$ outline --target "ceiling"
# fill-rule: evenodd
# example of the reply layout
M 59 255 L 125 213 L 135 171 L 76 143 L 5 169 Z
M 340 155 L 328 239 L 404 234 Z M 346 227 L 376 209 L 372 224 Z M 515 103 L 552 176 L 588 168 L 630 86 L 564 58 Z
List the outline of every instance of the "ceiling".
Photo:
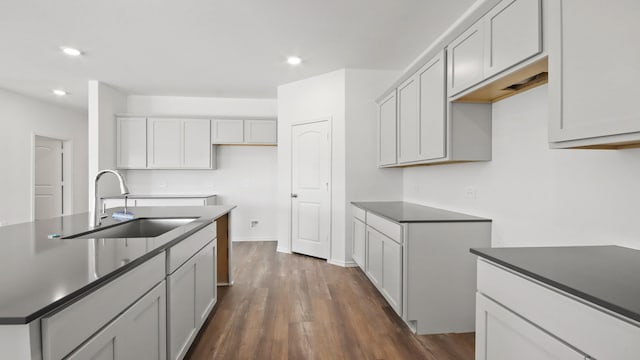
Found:
M 88 1 L 84 0 L 1 0 L 0 9 L 0 86 L 16 92 L 79 109 L 87 108 L 87 80 L 98 80 L 110 84 L 128 94 L 257 98 L 275 98 L 278 85 L 343 68 L 404 69 L 472 4 L 473 0 L 135 0 Z M 86 54 L 79 58 L 71 58 L 61 53 L 59 46 L 77 47 Z M 299 55 L 304 63 L 292 68 L 284 61 L 288 55 Z M 70 96 L 57 99 L 51 92 L 54 87 L 69 90 Z

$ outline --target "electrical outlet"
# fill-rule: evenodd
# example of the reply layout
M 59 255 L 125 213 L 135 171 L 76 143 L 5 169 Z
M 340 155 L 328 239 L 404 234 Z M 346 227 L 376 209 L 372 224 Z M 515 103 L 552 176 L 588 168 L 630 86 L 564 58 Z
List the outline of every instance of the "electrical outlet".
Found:
M 471 199 L 476 199 L 477 197 L 477 190 L 475 187 L 471 186 L 468 186 L 464 188 L 464 198 Z
M 254 228 L 258 226 L 259 222 L 258 220 L 251 220 L 250 223 L 250 228 Z

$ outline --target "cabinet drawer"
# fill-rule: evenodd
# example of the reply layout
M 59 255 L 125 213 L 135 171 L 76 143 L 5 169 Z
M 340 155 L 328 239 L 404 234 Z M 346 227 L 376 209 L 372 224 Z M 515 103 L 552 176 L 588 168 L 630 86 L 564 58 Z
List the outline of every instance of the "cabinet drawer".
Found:
M 615 359 L 619 360 L 636 359 L 640 351 L 640 327 L 633 325 L 632 320 L 626 321 L 597 308 L 590 304 L 530 279 L 482 260 L 478 260 L 478 291 L 514 312 L 548 332 L 554 334 L 565 342 L 596 359 Z
M 81 344 L 147 292 L 164 279 L 165 261 L 164 253 L 162 253 L 135 268 L 76 302 L 60 310 L 45 316 L 41 319 L 43 350 L 43 358 L 46 360 L 61 359 Z
M 402 236 L 401 225 L 397 223 L 392 222 L 369 212 L 367 215 L 367 219 L 366 223 L 377 230 L 399 243 L 402 243 Z
M 216 221 L 208 225 L 199 231 L 188 237 L 167 250 L 167 274 L 171 274 L 178 268 L 194 255 L 208 243 L 212 240 L 216 238 L 217 232 Z
M 158 206 L 202 206 L 206 205 L 206 201 L 201 198 L 165 198 L 163 199 L 137 199 L 135 206 L 139 207 Z
M 366 211 L 362 209 L 355 206 L 352 206 L 352 215 L 356 218 L 364 222 L 366 222 Z

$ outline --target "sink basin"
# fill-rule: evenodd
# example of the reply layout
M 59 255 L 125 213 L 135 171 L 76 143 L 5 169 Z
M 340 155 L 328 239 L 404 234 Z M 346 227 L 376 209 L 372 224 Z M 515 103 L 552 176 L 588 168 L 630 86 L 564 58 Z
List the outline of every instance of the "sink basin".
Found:
M 132 220 L 124 223 L 111 226 L 97 230 L 67 237 L 64 239 L 71 239 L 124 238 L 149 238 L 159 236 L 176 228 L 198 219 L 194 217 L 192 218 L 144 218 Z

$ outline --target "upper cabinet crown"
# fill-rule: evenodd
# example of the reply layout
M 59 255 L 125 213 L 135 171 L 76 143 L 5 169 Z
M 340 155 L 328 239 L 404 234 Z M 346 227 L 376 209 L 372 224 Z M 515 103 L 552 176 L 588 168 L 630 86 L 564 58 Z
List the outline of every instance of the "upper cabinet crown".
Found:
M 635 104 L 640 95 L 638 84 L 640 77 L 640 47 L 635 45 L 640 37 L 640 23 L 637 18 L 640 13 L 640 2 L 632 0 L 607 0 L 605 9 L 602 2 L 591 0 L 558 0 L 550 2 L 550 40 L 549 55 L 550 66 L 549 83 L 550 113 L 549 136 L 551 147 L 560 148 L 613 148 L 636 147 L 640 146 L 640 113 Z

